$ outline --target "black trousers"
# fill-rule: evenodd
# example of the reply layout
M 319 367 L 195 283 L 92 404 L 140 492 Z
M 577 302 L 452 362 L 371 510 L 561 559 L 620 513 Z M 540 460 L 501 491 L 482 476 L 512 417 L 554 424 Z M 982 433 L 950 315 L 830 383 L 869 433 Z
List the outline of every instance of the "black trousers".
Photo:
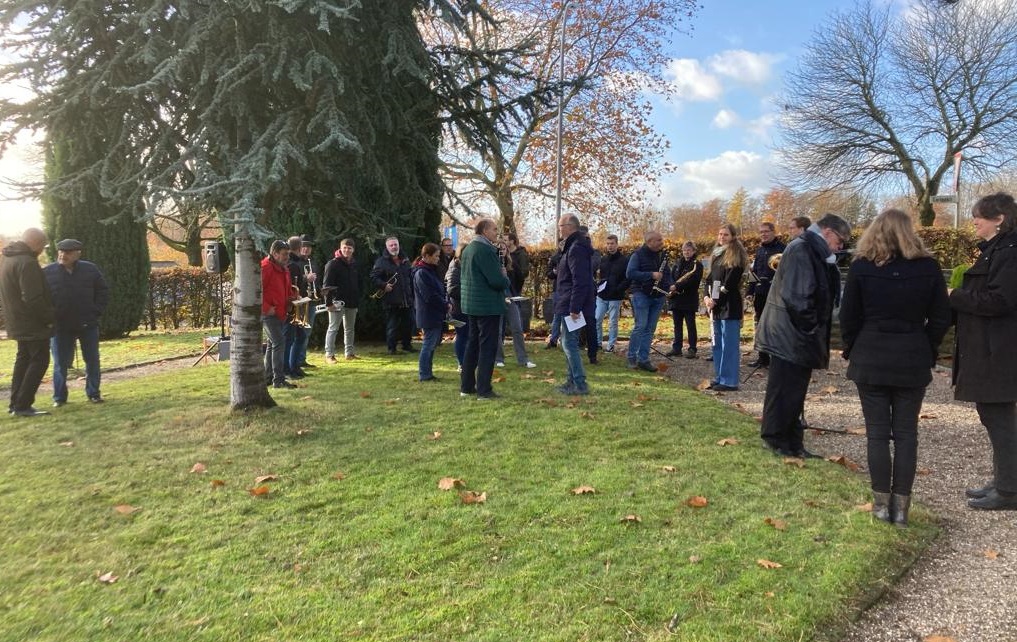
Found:
M 498 343 L 501 339 L 499 330 L 501 315 L 485 316 L 468 315 L 469 334 L 465 350 L 460 377 L 460 392 L 469 394 L 488 395 L 493 392 L 492 378 Z
M 1006 493 L 1017 493 L 1017 423 L 1014 402 L 994 403 L 979 403 L 975 405 L 981 422 L 986 427 L 992 448 L 994 475 L 994 484 L 998 491 Z
M 696 324 L 696 310 L 672 310 L 671 313 L 673 321 L 674 331 L 674 338 L 672 344 L 672 348 L 675 352 L 681 350 L 683 339 L 683 325 L 687 328 L 688 340 L 688 346 L 690 351 L 696 351 L 698 339 Z
M 412 325 L 410 308 L 403 308 L 385 307 L 386 331 L 386 342 L 388 350 L 392 351 L 396 349 L 397 344 L 401 342 L 403 348 L 407 349 L 411 348 Z
M 31 408 L 34 404 L 37 391 L 50 362 L 50 343 L 48 339 L 40 340 L 17 340 L 17 353 L 13 371 L 9 410 L 21 411 Z
M 770 364 L 764 400 L 761 431 L 761 438 L 776 448 L 786 450 L 793 453 L 803 449 L 803 441 L 804 427 L 800 421 L 809 384 L 811 379 L 812 369 L 798 365 L 774 356 Z
M 906 387 L 880 386 L 856 383 L 865 421 L 867 440 L 867 455 L 872 491 L 910 496 L 913 485 L 917 464 L 918 437 L 917 430 L 919 415 L 926 387 Z M 893 441 L 893 456 L 890 446 Z
M 764 288 L 757 284 L 756 293 L 753 298 L 754 318 L 755 326 L 757 329 L 767 299 L 770 288 L 770 284 L 766 283 Z M 766 366 L 770 365 L 770 356 L 766 353 L 760 350 L 758 353 L 758 360 L 761 365 Z

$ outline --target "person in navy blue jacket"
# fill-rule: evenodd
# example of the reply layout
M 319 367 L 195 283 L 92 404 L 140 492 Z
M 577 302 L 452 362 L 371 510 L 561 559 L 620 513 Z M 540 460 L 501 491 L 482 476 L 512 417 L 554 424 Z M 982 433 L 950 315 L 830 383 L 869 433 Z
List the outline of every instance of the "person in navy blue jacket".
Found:
M 433 243 L 426 243 L 421 250 L 421 255 L 414 263 L 412 271 L 414 306 L 417 326 L 424 332 L 423 344 L 419 352 L 418 371 L 420 381 L 437 381 L 432 368 L 434 351 L 439 343 L 447 314 L 449 309 L 445 286 L 439 275 L 438 266 L 440 259 L 440 247 Z
M 586 332 L 585 326 L 569 331 L 565 321 L 567 317 L 576 322 L 583 315 L 587 324 L 594 320 L 585 315 L 592 312 L 594 295 L 592 264 L 593 249 L 590 239 L 581 231 L 578 218 L 573 215 L 564 215 L 558 222 L 559 234 L 564 240 L 559 263 L 557 267 L 555 309 L 555 315 L 562 317 L 560 334 L 567 363 L 567 382 L 558 388 L 559 392 L 570 395 L 584 395 L 589 393 L 585 372 L 580 353 L 579 344 L 580 333 Z
M 53 361 L 53 406 L 63 406 L 68 398 L 67 372 L 74 355 L 75 342 L 79 342 L 86 372 L 85 391 L 90 402 L 99 403 L 103 401 L 100 390 L 99 320 L 107 305 L 109 298 L 109 289 L 102 273 L 94 263 L 81 260 L 83 243 L 75 239 L 64 239 L 57 244 L 57 261 L 48 265 L 43 269 L 51 292 L 55 310 L 55 332 L 50 341 Z

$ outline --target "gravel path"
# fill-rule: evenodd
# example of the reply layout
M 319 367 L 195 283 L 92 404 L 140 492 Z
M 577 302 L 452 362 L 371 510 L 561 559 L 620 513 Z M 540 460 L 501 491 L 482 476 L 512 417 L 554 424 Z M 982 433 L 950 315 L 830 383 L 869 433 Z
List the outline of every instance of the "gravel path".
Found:
M 913 493 L 914 499 L 930 509 L 940 521 L 942 534 L 896 585 L 849 629 L 842 642 L 912 642 L 928 640 L 966 642 L 1017 642 L 1017 609 L 1012 608 L 1017 595 L 1017 530 L 1014 512 L 973 511 L 966 506 L 963 489 L 981 485 L 992 475 L 987 436 L 972 405 L 953 401 L 949 370 L 937 369 L 926 396 L 919 426 L 919 471 Z M 854 384 L 843 376 L 846 362 L 834 354 L 829 371 L 815 371 L 806 405 L 806 419 L 811 425 L 843 430 L 865 426 Z M 824 456 L 843 454 L 862 465 L 866 475 L 865 436 L 806 431 L 806 448 Z M 706 392 L 757 417 L 761 415 L 767 372 L 760 369 L 736 392 L 718 393 Z M 654 355 L 654 363 L 669 363 L 667 374 L 678 382 L 692 386 L 712 377 L 712 362 L 676 358 L 673 363 Z M 749 376 L 750 369 L 743 365 L 741 377 Z M 709 352 L 709 346 L 700 349 L 701 357 Z M 743 363 L 752 359 L 743 351 Z

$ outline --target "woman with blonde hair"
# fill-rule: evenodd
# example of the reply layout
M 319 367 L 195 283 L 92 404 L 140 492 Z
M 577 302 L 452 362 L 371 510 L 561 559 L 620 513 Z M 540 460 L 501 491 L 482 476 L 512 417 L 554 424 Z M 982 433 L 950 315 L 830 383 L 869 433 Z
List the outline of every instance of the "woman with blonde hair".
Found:
M 926 388 L 932 379 L 931 368 L 935 367 L 939 345 L 952 322 L 945 282 L 939 264 L 926 249 L 914 229 L 911 219 L 901 210 L 889 209 L 877 216 L 861 237 L 849 271 L 840 309 L 840 321 L 844 347 L 843 358 L 850 360 L 846 376 L 855 382 L 860 397 L 867 435 L 867 455 L 873 499 L 873 517 L 903 527 L 907 525 L 911 493 L 917 465 L 917 423 Z
M 710 275 L 706 278 L 704 304 L 711 316 L 713 327 L 713 358 L 715 377 L 708 388 L 717 391 L 733 391 L 738 389 L 739 379 L 740 335 L 744 310 L 741 289 L 741 280 L 749 261 L 746 250 L 738 238 L 738 229 L 728 222 L 720 227 L 717 238 L 717 244 L 713 250 L 710 265 Z

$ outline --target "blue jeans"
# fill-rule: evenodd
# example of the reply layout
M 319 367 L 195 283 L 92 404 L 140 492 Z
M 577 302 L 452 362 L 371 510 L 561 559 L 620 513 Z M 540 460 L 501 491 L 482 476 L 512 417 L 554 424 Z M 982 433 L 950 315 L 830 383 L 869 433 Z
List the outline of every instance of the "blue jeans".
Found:
M 587 391 L 587 382 L 579 344 L 579 334 L 586 331 L 585 327 L 572 331 L 568 331 L 563 317 L 560 327 L 561 344 L 565 355 L 567 366 L 567 376 L 566 385 L 573 384 L 580 391 Z
M 441 339 L 442 333 L 442 326 L 438 326 L 431 328 L 423 328 L 423 340 L 419 354 L 418 367 L 419 381 L 425 381 L 434 378 L 432 366 L 433 366 L 433 355 Z
M 454 350 L 457 362 L 461 369 L 464 362 L 467 344 L 469 336 L 469 326 L 468 319 L 464 314 L 461 313 L 452 315 L 457 320 L 465 322 L 462 326 L 455 328 Z
M 469 335 L 462 366 L 460 391 L 467 394 L 488 395 L 492 392 L 492 377 L 497 347 L 497 343 L 500 339 L 498 332 L 501 315 L 481 316 L 468 315 Z
M 264 367 L 266 383 L 282 383 L 285 379 L 285 357 L 286 335 L 285 328 L 293 326 L 273 315 L 263 315 L 261 319 L 263 327 L 267 336 L 267 346 L 264 358 Z
M 607 301 L 597 297 L 596 302 L 595 319 L 597 335 L 597 344 L 603 343 L 603 320 L 606 314 L 609 319 L 608 350 L 613 349 L 617 339 L 619 318 L 622 300 Z
M 714 336 L 713 356 L 716 382 L 725 386 L 738 387 L 739 383 L 740 333 L 742 322 L 739 318 L 734 320 L 713 320 Z
M 634 325 L 630 338 L 630 343 L 627 358 L 630 363 L 643 363 L 649 361 L 649 351 L 660 315 L 665 300 L 663 296 L 652 297 L 640 292 L 633 292 L 631 297 L 634 319 Z
M 307 352 L 311 333 L 313 329 L 314 323 L 316 316 L 316 301 L 311 301 L 308 305 L 308 310 L 306 319 L 309 327 L 304 330 L 304 335 L 300 342 L 294 346 L 295 353 L 291 360 L 299 367 L 306 363 Z
M 283 321 L 284 346 L 283 351 L 284 369 L 286 374 L 293 374 L 299 370 L 302 362 L 297 360 L 299 350 L 298 346 L 302 344 L 307 333 L 307 329 L 297 325 Z
M 80 343 L 82 356 L 85 365 L 86 377 L 85 390 L 88 398 L 100 398 L 100 381 L 101 377 L 99 347 L 99 329 L 97 325 L 83 326 L 77 332 L 57 331 L 50 341 L 50 346 L 53 362 L 53 402 L 66 402 L 68 394 L 67 385 L 67 372 L 73 360 L 76 340 Z

